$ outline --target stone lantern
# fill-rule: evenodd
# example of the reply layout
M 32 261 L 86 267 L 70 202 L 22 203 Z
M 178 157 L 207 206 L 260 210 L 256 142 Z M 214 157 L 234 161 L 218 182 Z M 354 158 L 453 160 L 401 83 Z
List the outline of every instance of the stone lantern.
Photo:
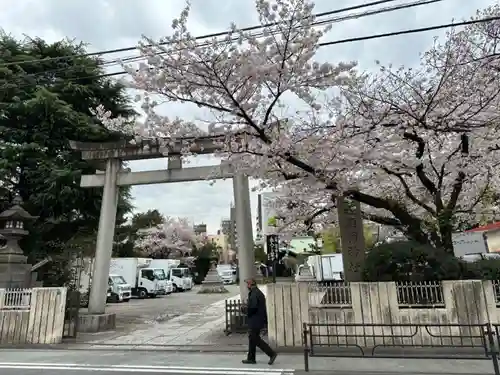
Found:
M 27 259 L 19 245 L 19 241 L 29 233 L 25 228 L 25 224 L 36 219 L 37 217 L 32 216 L 22 208 L 22 198 L 16 197 L 13 201 L 12 207 L 0 213 L 0 288 L 13 288 L 28 287 L 31 279 L 31 265 L 27 265 Z

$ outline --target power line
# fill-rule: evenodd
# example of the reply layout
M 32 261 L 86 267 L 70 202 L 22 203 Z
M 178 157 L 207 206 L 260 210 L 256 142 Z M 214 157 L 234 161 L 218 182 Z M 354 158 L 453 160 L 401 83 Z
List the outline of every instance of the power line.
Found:
M 418 6 L 427 5 L 438 2 L 445 1 L 443 0 L 419 0 L 409 3 L 399 4 L 395 6 L 384 7 L 377 9 L 365 11 L 334 18 L 313 22 L 311 26 L 316 26 L 345 21 L 394 11 L 406 9 Z M 43 77 L 49 74 L 56 74 L 66 71 L 77 70 L 78 66 L 67 66 L 61 68 L 43 71 L 31 74 L 27 74 L 22 77 L 15 77 L 15 79 L 22 80 L 26 78 L 30 78 L 35 79 L 39 77 Z M 120 65 L 126 62 L 135 62 L 147 58 L 143 56 L 134 56 L 121 59 L 117 59 L 109 61 L 105 61 L 99 65 L 102 67 L 110 67 L 116 65 Z M 333 12 L 338 13 L 347 9 L 359 8 L 365 6 L 365 7 L 377 3 L 381 3 L 380 1 L 346 8 L 339 10 L 321 13 L 321 15 Z M 262 32 L 252 35 L 252 37 L 258 38 L 266 35 Z M 201 47 L 211 45 L 211 42 L 206 42 L 197 46 Z M 273 34 L 279 33 L 280 30 L 275 30 L 270 33 Z M 235 42 L 240 38 L 234 37 L 231 41 Z M 40 61 L 48 61 L 51 59 L 40 59 Z M 179 51 L 186 48 L 182 48 L 171 52 Z M 75 59 L 81 56 L 71 56 Z M 227 42 L 225 39 L 220 42 Z M 162 51 L 159 55 L 165 54 Z M 30 62 L 37 61 L 38 60 L 33 60 Z M 388 2 L 386 0 L 382 2 Z
M 358 19 L 364 17 L 377 15 L 379 14 L 391 12 L 399 10 L 407 9 L 419 6 L 432 4 L 445 0 L 418 0 L 411 3 L 399 4 L 395 6 L 372 10 L 367 11 L 360 13 L 351 14 L 344 16 L 332 18 L 315 22 L 310 25 L 313 26 L 319 26 L 328 24 L 337 23 L 349 20 Z M 137 62 L 146 58 L 143 56 L 132 56 L 123 58 L 105 61 L 100 65 L 107 67 L 124 63 Z M 265 36 L 263 32 L 259 32 L 259 33 L 251 36 L 255 37 L 261 37 Z M 211 45 L 211 42 L 206 42 L 198 46 L 200 47 Z M 231 41 L 238 41 L 239 37 L 234 37 Z M 280 30 L 276 30 L 270 34 L 276 34 Z M 174 52 L 181 51 L 183 48 L 173 51 Z M 161 55 L 166 53 L 163 52 L 158 54 Z
M 492 17 L 481 19 L 466 21 L 455 23 L 444 24 L 426 27 L 424 28 L 418 28 L 386 33 L 365 36 L 345 39 L 328 42 L 319 43 L 318 46 L 322 47 L 341 44 L 370 40 L 395 36 L 412 34 L 442 29 L 469 25 L 483 23 L 500 20 L 500 16 L 496 17 Z M 69 81 L 76 81 L 84 79 L 94 79 L 112 77 L 127 74 L 124 70 L 119 72 L 83 77 L 78 77 Z M 31 84 L 17 86 L 20 87 L 27 87 L 32 86 Z
M 140 47 L 137 46 L 131 46 L 122 48 L 100 51 L 75 56 L 75 55 L 60 56 L 51 58 L 39 59 L 31 60 L 27 61 L 11 62 L 0 64 L 0 67 L 3 67 L 15 65 L 20 65 L 30 63 L 54 61 L 69 59 L 73 59 L 85 57 L 102 56 L 102 55 L 125 52 L 136 50 Z M 380 0 L 367 3 L 361 4 L 320 13 L 314 14 L 313 17 L 318 18 L 364 8 L 377 5 L 394 2 L 400 0 Z M 244 32 L 253 31 L 261 29 L 280 25 L 281 24 L 278 22 L 261 25 L 256 25 L 240 29 Z M 225 36 L 230 33 L 230 29 L 226 31 L 203 35 L 193 38 L 196 40 L 210 39 L 211 38 Z M 172 42 L 161 42 L 157 45 L 168 45 Z
M 463 26 L 500 20 L 500 16 L 496 17 L 491 17 L 482 19 L 459 22 L 460 23 L 452 23 L 421 28 L 410 29 L 396 32 L 392 32 L 367 36 L 350 38 L 336 41 L 321 43 L 318 45 L 322 47 L 325 46 L 347 43 L 355 42 L 374 39 L 378 39 L 387 37 L 417 33 L 430 31 L 461 26 Z
M 469 25 L 489 22 L 493 21 L 500 20 L 500 16 L 496 17 L 492 17 L 481 19 L 460 22 L 458 23 L 452 23 L 412 29 L 386 33 L 365 36 L 359 37 L 350 38 L 328 42 L 319 43 L 318 46 L 323 47 L 333 45 L 349 43 L 361 41 L 377 39 L 395 36 L 411 34 L 424 32 L 442 29 Z M 127 72 L 123 71 L 122 72 L 118 72 L 106 74 L 101 75 L 104 77 L 107 77 L 119 75 L 128 74 Z

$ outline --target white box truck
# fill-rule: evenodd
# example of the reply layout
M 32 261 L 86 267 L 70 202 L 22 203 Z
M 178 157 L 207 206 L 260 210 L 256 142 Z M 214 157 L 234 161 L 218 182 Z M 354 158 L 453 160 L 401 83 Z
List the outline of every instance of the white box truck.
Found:
M 152 258 L 111 258 L 110 273 L 122 276 L 126 281 L 128 283 L 132 285 L 132 295 L 142 299 L 149 297 L 154 298 L 159 295 L 168 294 L 168 288 L 167 279 L 165 273 L 162 269 L 151 267 Z
M 321 283 L 325 282 L 344 281 L 344 272 L 343 259 L 342 254 L 327 254 L 325 255 L 317 255 L 309 256 L 307 260 L 307 264 L 316 280 Z
M 229 264 L 220 264 L 218 265 L 217 266 L 217 271 L 219 276 L 222 280 L 224 284 L 235 284 L 237 279 L 237 272 L 236 268 Z
M 170 259 L 153 259 L 151 263 L 150 267 L 158 268 L 164 270 L 167 280 L 172 283 L 173 292 L 181 292 L 187 290 L 191 290 L 194 284 L 188 268 L 180 267 L 180 260 Z
M 76 278 L 78 289 L 81 294 L 81 303 L 82 307 L 87 307 L 88 305 L 92 279 L 92 275 L 94 270 L 94 258 L 80 258 L 74 264 L 74 271 L 76 274 Z M 125 281 L 126 280 L 119 275 L 110 273 L 108 278 L 107 301 L 116 303 L 119 302 L 127 302 L 130 300 L 132 293 L 130 284 Z

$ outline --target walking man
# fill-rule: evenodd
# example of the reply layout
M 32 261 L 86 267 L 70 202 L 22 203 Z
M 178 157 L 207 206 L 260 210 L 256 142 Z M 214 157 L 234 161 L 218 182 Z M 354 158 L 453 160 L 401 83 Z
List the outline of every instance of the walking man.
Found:
M 245 364 L 256 364 L 256 348 L 259 348 L 270 357 L 268 364 L 272 365 L 277 357 L 277 353 L 261 338 L 261 332 L 267 325 L 267 315 L 266 300 L 264 295 L 257 286 L 255 280 L 250 279 L 246 281 L 249 292 L 246 309 L 248 326 L 249 328 L 249 346 L 247 358 L 241 362 Z

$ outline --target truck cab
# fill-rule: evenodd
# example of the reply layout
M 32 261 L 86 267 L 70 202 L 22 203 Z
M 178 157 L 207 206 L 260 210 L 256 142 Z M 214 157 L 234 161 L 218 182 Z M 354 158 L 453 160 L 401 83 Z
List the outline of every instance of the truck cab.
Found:
M 108 278 L 108 290 L 110 295 L 108 300 L 115 303 L 120 302 L 127 302 L 131 299 L 132 293 L 132 288 L 130 284 L 128 284 L 122 276 L 114 274 L 110 274 Z
M 192 278 L 189 273 L 189 268 L 180 268 L 174 267 L 168 269 L 167 275 L 168 279 L 172 282 L 173 286 L 173 292 L 181 292 L 187 290 L 191 290 L 193 286 L 193 282 Z
M 166 290 L 166 281 L 161 279 L 165 277 L 164 273 L 159 273 L 156 268 L 151 266 L 152 259 L 148 258 L 112 258 L 110 266 L 110 274 L 121 276 L 128 284 L 132 286 L 131 291 L 132 295 L 136 296 L 141 299 L 149 297 L 153 298 L 164 292 L 161 290 Z
M 220 264 L 218 265 L 217 266 L 217 272 L 224 284 L 232 284 L 236 283 L 237 276 L 237 272 L 235 268 L 231 265 L 227 264 Z
M 166 278 L 172 285 L 172 292 L 180 292 L 186 290 L 191 290 L 193 286 L 193 280 L 191 276 L 189 268 L 185 267 L 180 267 L 180 261 L 173 259 L 153 259 L 149 267 L 157 269 L 161 269 L 165 271 Z
M 173 286 L 172 282 L 168 279 L 166 274 L 164 270 L 160 268 L 152 268 L 155 276 L 158 281 L 158 286 L 160 293 L 158 294 L 166 295 L 170 295 L 173 291 Z
M 143 268 L 137 270 L 137 275 L 136 290 L 135 294 L 142 299 L 148 297 L 154 298 L 158 295 L 162 294 L 161 288 L 162 286 L 161 280 L 159 280 L 158 276 L 154 269 L 150 268 Z

